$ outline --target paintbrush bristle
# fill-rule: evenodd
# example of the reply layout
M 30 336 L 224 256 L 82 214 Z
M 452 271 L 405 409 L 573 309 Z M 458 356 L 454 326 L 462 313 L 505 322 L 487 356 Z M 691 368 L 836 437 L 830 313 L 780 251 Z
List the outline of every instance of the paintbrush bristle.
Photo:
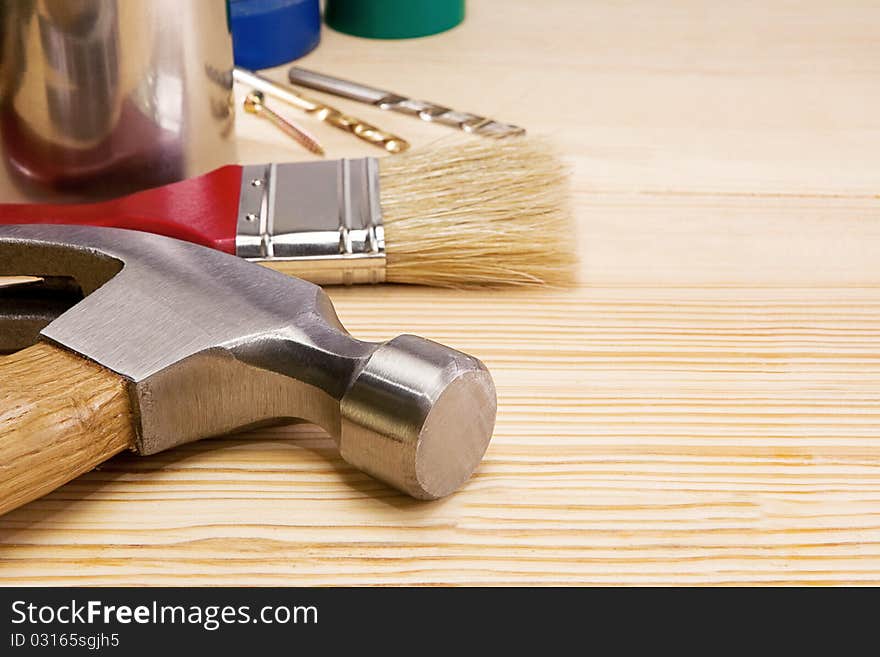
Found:
M 547 141 L 525 137 L 500 140 L 469 140 L 380 159 L 380 186 L 387 255 L 387 281 L 453 287 L 476 284 L 499 286 L 565 285 L 573 282 L 576 267 L 575 238 L 569 206 L 568 170 Z

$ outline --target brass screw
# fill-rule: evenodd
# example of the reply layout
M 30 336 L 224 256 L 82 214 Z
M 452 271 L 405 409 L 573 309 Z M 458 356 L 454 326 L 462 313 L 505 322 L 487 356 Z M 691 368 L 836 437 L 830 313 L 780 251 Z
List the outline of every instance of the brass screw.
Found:
M 318 155 L 324 155 L 324 150 L 315 138 L 302 129 L 294 125 L 264 105 L 264 96 L 261 92 L 254 90 L 249 93 L 244 102 L 245 112 L 264 117 L 309 151 Z

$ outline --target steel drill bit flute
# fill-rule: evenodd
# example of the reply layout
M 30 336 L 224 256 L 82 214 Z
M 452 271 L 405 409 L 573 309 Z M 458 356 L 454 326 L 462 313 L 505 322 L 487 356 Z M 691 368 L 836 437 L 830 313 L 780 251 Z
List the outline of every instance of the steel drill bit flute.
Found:
M 415 99 L 366 85 L 307 70 L 294 66 L 288 72 L 289 80 L 294 84 L 372 105 L 384 109 L 415 116 L 424 121 L 442 124 L 484 137 L 501 138 L 525 134 L 525 129 L 515 125 L 503 123 L 483 116 L 454 110 L 445 106 L 430 102 Z

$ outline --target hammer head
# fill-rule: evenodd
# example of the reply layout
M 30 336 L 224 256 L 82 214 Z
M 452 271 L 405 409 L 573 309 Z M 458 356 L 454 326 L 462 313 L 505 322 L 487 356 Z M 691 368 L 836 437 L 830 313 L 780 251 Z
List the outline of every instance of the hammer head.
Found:
M 410 334 L 379 344 L 355 340 L 344 330 L 324 292 L 318 287 L 219 252 L 169 238 L 118 229 L 65 226 L 0 226 L 0 274 L 75 279 L 85 298 L 42 329 L 41 336 L 117 372 L 129 381 L 137 424 L 138 452 L 149 455 L 181 443 L 259 425 L 301 418 L 321 426 L 337 440 L 343 457 L 354 465 L 417 498 L 433 499 L 450 493 L 468 478 L 484 454 L 492 433 L 496 409 L 495 391 L 490 375 L 479 359 Z

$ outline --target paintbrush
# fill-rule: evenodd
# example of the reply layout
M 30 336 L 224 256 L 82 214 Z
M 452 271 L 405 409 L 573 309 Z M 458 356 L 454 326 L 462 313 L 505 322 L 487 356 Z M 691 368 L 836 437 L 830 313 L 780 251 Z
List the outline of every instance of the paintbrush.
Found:
M 0 224 L 31 223 L 84 224 L 127 228 L 163 234 L 218 249 L 320 284 L 396 282 L 452 287 L 474 284 L 501 285 L 565 285 L 572 280 L 575 260 L 565 167 L 547 142 L 517 138 L 500 141 L 467 141 L 389 157 L 224 167 L 196 178 L 97 204 L 53 205 L 18 204 L 0 205 Z

